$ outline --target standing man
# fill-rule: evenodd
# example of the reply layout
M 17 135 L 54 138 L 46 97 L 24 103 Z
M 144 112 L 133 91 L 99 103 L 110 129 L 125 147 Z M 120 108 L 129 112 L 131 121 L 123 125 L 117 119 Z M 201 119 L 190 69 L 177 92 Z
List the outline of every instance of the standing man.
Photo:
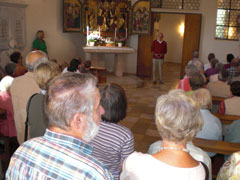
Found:
M 47 53 L 47 48 L 46 43 L 44 39 L 44 31 L 40 30 L 37 32 L 37 38 L 34 40 L 32 50 L 40 50 L 46 53 Z
M 151 51 L 153 55 L 152 63 L 153 79 L 153 84 L 155 84 L 157 83 L 156 78 L 156 72 L 158 66 L 159 72 L 159 80 L 160 84 L 163 84 L 162 73 L 162 69 L 164 58 L 164 56 L 167 52 L 167 45 L 166 41 L 163 40 L 163 33 L 158 33 L 157 36 L 157 40 L 154 40 L 152 44 Z
M 107 169 L 105 165 L 92 156 L 93 147 L 88 144 L 97 134 L 98 132 L 102 114 L 104 114 L 104 110 L 100 103 L 100 94 L 97 85 L 97 80 L 92 74 L 63 73 L 52 80 L 49 84 L 45 99 L 44 106 L 48 121 L 48 127 L 43 137 L 34 138 L 21 145 L 15 152 L 11 159 L 6 175 L 6 179 L 23 180 L 49 179 L 74 180 L 114 180 L 111 174 Z

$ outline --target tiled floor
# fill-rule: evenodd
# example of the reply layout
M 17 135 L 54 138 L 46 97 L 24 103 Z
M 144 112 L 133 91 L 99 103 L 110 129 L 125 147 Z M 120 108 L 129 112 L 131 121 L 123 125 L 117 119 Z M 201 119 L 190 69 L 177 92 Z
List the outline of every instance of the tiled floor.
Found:
M 107 84 L 112 82 L 116 83 L 120 85 L 125 89 L 127 97 L 128 102 L 128 106 L 127 117 L 119 123 L 129 128 L 133 132 L 135 140 L 135 150 L 142 152 L 147 152 L 149 145 L 156 141 L 160 139 L 158 132 L 154 123 L 154 110 L 157 98 L 161 95 L 167 93 L 171 89 L 176 88 L 179 80 L 180 70 L 180 64 L 166 63 L 165 62 L 164 67 L 163 75 L 164 84 L 153 85 L 151 78 L 146 78 L 142 80 L 135 76 L 131 75 L 125 75 L 119 78 L 112 75 L 107 75 Z

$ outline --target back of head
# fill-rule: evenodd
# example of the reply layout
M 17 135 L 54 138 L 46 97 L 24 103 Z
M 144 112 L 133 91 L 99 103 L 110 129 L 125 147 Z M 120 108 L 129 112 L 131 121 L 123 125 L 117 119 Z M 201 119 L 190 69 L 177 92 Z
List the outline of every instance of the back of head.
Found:
M 118 123 L 118 122 L 126 117 L 127 101 L 126 95 L 124 89 L 120 86 L 116 84 L 112 84 L 105 86 L 101 91 L 101 100 L 100 102 L 105 111 L 105 112 L 102 116 L 102 120 L 107 122 Z
M 28 71 L 33 72 L 35 66 L 40 63 L 46 61 L 48 61 L 48 58 L 46 53 L 40 50 L 35 50 L 37 51 L 31 51 L 26 57 L 26 67 Z
M 230 89 L 233 95 L 236 96 L 240 97 L 240 81 L 235 81 L 230 84 Z
M 77 71 L 78 67 L 80 63 L 81 62 L 76 59 L 72 59 L 68 68 L 67 69 L 68 71 L 73 72 Z
M 89 74 L 83 74 L 73 73 L 67 72 L 69 73 L 63 73 L 55 77 L 49 84 L 45 98 L 45 111 L 48 117 L 49 127 L 57 127 L 68 131 L 71 122 L 75 114 L 80 113 L 86 114 L 90 114 L 93 112 L 94 98 L 93 94 L 96 90 L 97 80 L 93 75 Z
M 209 53 L 208 58 L 209 61 L 211 61 L 211 59 L 215 58 L 215 54 L 213 53 Z
M 197 73 L 199 72 L 196 66 L 192 64 L 187 64 L 187 66 L 185 68 L 185 72 L 187 76 L 191 76 L 192 74 Z
M 90 68 L 91 66 L 91 61 L 89 60 L 85 61 L 84 64 L 85 68 Z
M 212 59 L 211 60 L 211 67 L 214 68 L 215 68 L 216 64 L 219 62 L 218 59 L 214 58 Z
M 198 58 L 199 56 L 199 52 L 196 50 L 192 52 L 192 57 L 194 58 Z
M 196 90 L 200 88 L 203 88 L 205 84 L 204 81 L 203 75 L 200 73 L 195 73 L 191 76 L 190 77 L 189 81 L 191 88 L 192 86 L 192 90 Z
M 224 64 L 220 63 L 217 63 L 215 66 L 215 68 L 217 73 L 221 72 L 224 68 Z
M 49 61 L 45 61 L 47 62 L 42 62 L 35 67 L 34 70 L 34 76 L 35 80 L 40 88 L 41 89 L 46 90 L 47 88 L 48 83 L 56 76 L 60 73 L 60 71 L 59 67 L 56 63 Z
M 196 66 L 197 70 L 198 68 L 199 73 L 203 73 L 204 69 L 204 67 L 202 61 L 201 61 L 198 59 L 193 59 L 192 62 L 193 65 Z
M 212 105 L 212 98 L 210 93 L 208 89 L 204 88 L 201 88 L 193 92 L 192 96 L 193 100 L 194 100 L 199 104 L 201 109 L 209 109 Z
M 219 80 L 220 80 L 225 82 L 229 80 L 229 72 L 227 70 L 223 69 L 220 73 L 219 76 Z
M 10 59 L 13 63 L 17 64 L 19 60 L 21 57 L 21 53 L 19 52 L 14 52 L 10 55 Z
M 230 63 L 232 63 L 230 62 L 234 59 L 234 55 L 230 53 L 231 54 L 227 54 L 227 62 Z
M 198 104 L 182 90 L 172 90 L 166 95 L 160 96 L 157 100 L 155 111 L 155 120 L 159 133 L 163 140 L 173 141 L 177 143 L 185 143 L 188 141 L 193 139 L 196 134 L 202 127 L 203 121 Z
M 239 59 L 238 58 L 234 58 L 231 63 L 231 66 L 236 67 L 240 66 L 239 65 Z
M 0 82 L 0 90 L 1 92 L 5 92 L 9 90 L 11 86 L 14 79 L 15 78 L 13 78 L 9 76 L 5 76 Z
M 16 64 L 14 63 L 8 63 L 5 67 L 5 71 L 7 75 L 13 76 L 16 71 Z

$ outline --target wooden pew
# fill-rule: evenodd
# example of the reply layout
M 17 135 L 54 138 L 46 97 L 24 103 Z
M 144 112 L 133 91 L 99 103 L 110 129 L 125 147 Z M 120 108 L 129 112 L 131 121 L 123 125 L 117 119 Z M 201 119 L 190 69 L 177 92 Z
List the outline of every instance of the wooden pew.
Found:
M 240 143 L 234 143 L 222 141 L 208 140 L 199 138 L 195 138 L 193 141 L 193 144 L 198 147 L 205 151 L 210 152 L 214 152 L 220 154 L 224 154 L 229 155 L 235 152 L 240 151 Z
M 229 115 L 227 114 L 221 115 L 222 114 L 212 112 L 212 114 L 219 118 L 223 125 L 224 124 L 230 124 L 235 120 L 240 120 L 240 116 L 233 115 Z
M 222 97 L 218 97 L 212 96 L 212 100 L 213 104 L 219 105 L 221 101 L 225 100 L 227 98 Z

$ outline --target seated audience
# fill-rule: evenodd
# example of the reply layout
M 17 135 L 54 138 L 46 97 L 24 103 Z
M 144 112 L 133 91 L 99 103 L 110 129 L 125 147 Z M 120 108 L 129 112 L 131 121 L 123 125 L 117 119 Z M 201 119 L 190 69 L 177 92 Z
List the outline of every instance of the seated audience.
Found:
M 123 169 L 120 178 L 122 180 L 128 179 L 135 180 L 175 179 L 182 180 L 190 179 L 193 180 L 199 180 L 208 179 L 208 169 L 206 165 L 197 161 L 189 154 L 189 150 L 186 147 L 186 143 L 194 138 L 196 134 L 202 127 L 203 121 L 198 105 L 188 96 L 181 90 L 172 90 L 166 95 L 160 96 L 157 100 L 155 112 L 155 120 L 157 128 L 162 139 L 162 145 L 159 152 L 151 155 L 138 152 L 133 153 L 123 162 Z
M 227 84 L 228 80 L 228 71 L 224 69 L 223 69 L 218 76 L 218 81 L 210 82 L 207 84 L 207 87 L 210 92 L 212 96 L 219 97 L 225 97 L 223 98 L 230 97 L 232 95 L 230 89 L 230 85 Z
M 230 84 L 230 89 L 233 96 L 229 98 L 226 99 L 220 103 L 219 113 L 221 114 L 238 115 L 240 116 L 240 110 L 239 112 L 240 102 L 240 81 L 236 81 Z
M 208 58 L 209 63 L 204 64 L 204 71 L 205 71 L 210 68 L 211 68 L 211 59 L 215 58 L 215 54 L 213 53 L 209 53 Z
M 227 64 L 224 64 L 224 69 L 229 69 L 231 65 L 232 60 L 234 59 L 234 55 L 230 53 L 228 55 L 227 53 L 226 60 L 227 60 Z
M 127 101 L 124 89 L 116 84 L 112 84 L 105 86 L 101 93 L 101 99 L 100 103 L 106 112 L 102 116 L 102 121 L 100 125 L 99 133 L 90 143 L 93 147 L 93 151 L 92 155 L 105 164 L 107 168 L 112 174 L 115 180 L 119 179 L 120 174 L 121 166 L 123 162 L 134 150 L 134 139 L 131 131 L 127 128 L 118 124 L 121 120 L 125 118 L 126 114 L 127 106 Z
M 27 72 L 26 68 L 22 65 L 22 56 L 20 52 L 15 52 L 10 55 L 10 60 L 14 63 L 16 64 L 15 78 L 16 77 L 23 75 Z
M 211 68 L 210 68 L 207 70 L 205 72 L 206 77 L 208 78 L 213 75 L 218 73 L 217 72 L 217 71 L 215 67 L 216 65 L 219 61 L 217 59 L 213 58 L 212 60 L 211 58 Z
M 10 92 L 10 88 L 13 81 L 13 78 L 9 76 L 6 76 L 1 80 L 0 85 L 0 109 L 5 111 L 6 115 L 6 119 L 0 119 L 0 134 L 2 134 L 4 136 L 11 137 L 15 137 L 16 135 L 16 130 L 14 120 L 13 108 L 12 103 Z
M 43 136 L 47 127 L 47 119 L 44 110 L 44 99 L 46 94 L 46 90 L 49 82 L 57 75 L 61 72 L 60 71 L 59 67 L 56 63 L 49 61 L 45 62 L 43 62 L 36 66 L 34 70 L 34 77 L 36 82 L 40 88 L 40 93 L 37 93 L 31 96 L 28 102 L 28 107 L 27 111 L 29 130 L 30 134 L 30 138 L 39 137 L 39 136 Z
M 239 60 L 240 59 L 236 58 L 232 60 L 230 68 L 228 69 L 229 75 L 230 80 L 231 78 L 239 76 L 238 72 Z
M 5 67 L 5 71 L 7 75 L 12 77 L 16 77 L 15 73 L 16 71 L 16 64 L 14 63 L 8 63 Z
M 224 70 L 224 65 L 222 63 L 218 63 L 215 65 L 216 73 L 216 74 L 210 76 L 209 78 L 209 82 L 211 82 L 218 81 L 218 77 L 220 73 Z
M 92 61 L 88 60 L 84 62 L 84 66 L 81 68 L 81 72 L 84 73 L 92 73 L 91 68 L 90 70 L 91 66 L 91 62 Z
M 26 106 L 29 98 L 35 93 L 39 93 L 40 89 L 36 82 L 35 83 L 33 71 L 35 66 L 39 63 L 48 60 L 47 55 L 47 54 L 42 51 L 36 50 L 38 51 L 33 51 L 28 54 L 26 58 L 26 65 L 28 72 L 21 76 L 15 78 L 10 89 L 11 94 L 14 113 L 14 119 L 17 133 L 17 137 L 19 144 L 22 144 L 24 141 L 25 123 L 26 119 Z
M 215 116 L 211 114 L 210 109 L 212 105 L 212 100 L 210 92 L 206 89 L 204 87 L 193 92 L 192 97 L 200 106 L 200 111 L 202 115 L 203 119 L 203 126 L 201 130 L 197 133 L 196 137 L 199 138 L 207 139 L 212 140 L 222 140 L 222 125 L 220 120 Z M 208 153 L 210 157 L 212 157 L 217 153 Z
M 186 93 L 191 97 L 193 92 L 198 89 L 203 88 L 205 85 L 204 81 L 203 74 L 199 73 L 195 73 L 190 77 L 189 81 L 191 88 L 191 90 Z
M 199 60 L 199 52 L 196 50 L 192 52 L 192 58 L 193 59 L 189 60 L 188 64 L 192 64 L 194 60 Z
M 63 73 L 67 72 L 71 72 L 80 73 L 80 70 L 79 72 L 81 62 L 80 61 L 76 59 L 72 59 L 70 62 L 70 64 L 67 68 L 66 66 L 62 72 Z
M 216 180 L 236 180 L 240 179 L 240 152 L 234 152 L 223 165 L 220 170 L 217 176 Z
M 229 79 L 229 83 L 231 83 L 235 81 L 240 81 L 240 66 L 237 67 L 238 72 L 238 76 L 232 77 L 234 78 Z
M 6 179 L 22 180 L 23 179 L 58 179 L 75 180 L 79 179 L 94 180 L 114 180 L 111 174 L 103 164 L 91 155 L 93 147 L 88 144 L 97 134 L 102 115 L 105 111 L 100 104 L 100 94 L 98 88 L 96 87 L 97 81 L 95 77 L 89 74 L 67 73 L 62 73 L 62 74 L 54 78 L 50 83 L 47 90 L 44 106 L 48 120 L 48 128 L 43 137 L 34 138 L 22 144 L 15 152 L 11 159 L 10 164 L 6 173 Z
M 191 87 L 189 81 L 190 77 L 195 73 L 198 73 L 199 72 L 197 68 L 192 64 L 188 64 L 185 68 L 185 74 L 186 74 L 184 78 L 184 79 L 179 80 L 178 89 L 181 89 L 185 91 L 190 91 L 191 89 Z

